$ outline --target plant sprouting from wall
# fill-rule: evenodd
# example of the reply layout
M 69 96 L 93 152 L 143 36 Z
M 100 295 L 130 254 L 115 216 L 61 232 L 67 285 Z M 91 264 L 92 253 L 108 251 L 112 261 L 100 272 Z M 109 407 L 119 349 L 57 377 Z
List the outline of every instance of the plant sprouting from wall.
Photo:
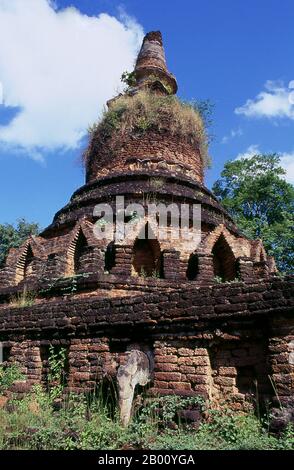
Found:
M 25 307 L 29 307 L 33 305 L 34 305 L 36 297 L 36 293 L 27 290 L 27 287 L 25 286 L 22 292 L 19 292 L 11 296 L 9 302 L 11 307 L 21 307 L 19 308 Z
M 48 363 L 49 367 L 48 380 L 48 388 L 50 396 L 53 400 L 57 398 L 61 397 L 64 387 L 66 379 L 65 369 L 66 363 L 66 348 L 61 348 L 57 350 L 50 344 L 49 350 L 49 354 Z
M 132 87 L 136 85 L 136 80 L 134 71 L 132 72 L 125 71 L 121 76 L 121 82 L 125 84 L 128 87 Z

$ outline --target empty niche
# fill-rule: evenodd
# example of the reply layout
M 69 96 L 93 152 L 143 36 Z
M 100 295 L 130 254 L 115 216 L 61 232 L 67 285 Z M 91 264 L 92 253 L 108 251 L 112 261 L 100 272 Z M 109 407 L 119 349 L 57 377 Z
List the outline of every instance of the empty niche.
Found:
M 257 378 L 256 371 L 254 366 L 242 366 L 238 367 L 237 365 L 237 370 L 236 385 L 237 388 L 239 393 L 245 394 L 249 394 L 251 395 L 256 393 L 257 385 Z
M 145 238 L 136 238 L 133 248 L 133 262 L 132 260 L 133 269 L 137 275 L 144 277 L 155 277 L 162 278 L 163 276 L 162 255 L 159 243 L 157 239 L 151 237 L 148 231 L 148 223 L 145 227 Z M 149 234 L 150 238 L 147 238 Z
M 234 280 L 237 276 L 236 267 L 236 260 L 232 250 L 228 243 L 223 235 L 221 235 L 216 242 L 212 250 L 213 259 L 214 275 L 221 278 L 223 282 L 228 281 Z
M 11 353 L 11 347 L 7 346 L 4 346 L 1 342 L 0 345 L 0 363 L 5 363 L 9 360 Z
M 82 231 L 80 231 L 78 237 L 75 248 L 74 257 L 74 272 L 75 274 L 79 274 L 85 272 L 86 259 L 88 255 L 89 251 L 89 249 L 87 241 Z
M 114 242 L 110 242 L 107 247 L 105 253 L 105 259 L 104 270 L 109 273 L 111 270 L 115 265 L 115 246 Z
M 186 274 L 186 276 L 188 280 L 192 281 L 196 280 L 197 276 L 199 272 L 198 260 L 198 256 L 194 253 L 192 253 L 189 258 L 188 263 Z
M 16 282 L 20 282 L 25 279 L 29 277 L 33 274 L 33 270 L 34 256 L 32 249 L 30 245 L 28 245 L 24 252 L 19 259 L 17 264 L 16 271 Z

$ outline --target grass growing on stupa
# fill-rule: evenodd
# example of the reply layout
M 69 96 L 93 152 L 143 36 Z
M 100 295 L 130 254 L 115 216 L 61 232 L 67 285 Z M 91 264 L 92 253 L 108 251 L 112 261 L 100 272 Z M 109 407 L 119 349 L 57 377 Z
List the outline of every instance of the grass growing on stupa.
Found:
M 90 135 L 90 148 L 91 146 L 91 141 L 99 139 L 103 141 L 111 139 L 111 146 L 114 148 L 121 143 L 124 138 L 129 135 L 142 135 L 150 130 L 167 131 L 173 135 L 177 136 L 193 146 L 195 146 L 195 150 L 200 150 L 203 166 L 206 167 L 211 163 L 208 154 L 208 148 L 209 138 L 200 107 L 195 103 L 190 103 L 184 102 L 174 95 L 166 96 L 161 96 L 154 93 L 144 90 L 133 95 L 125 94 L 112 101 L 109 109 L 104 110 L 101 120 L 89 129 Z M 87 151 L 84 158 L 87 160 Z

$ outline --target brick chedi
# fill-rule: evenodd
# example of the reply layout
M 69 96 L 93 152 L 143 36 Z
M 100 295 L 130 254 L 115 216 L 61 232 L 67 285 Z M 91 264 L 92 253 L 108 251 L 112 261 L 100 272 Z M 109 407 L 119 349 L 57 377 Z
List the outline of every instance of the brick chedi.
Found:
M 275 408 L 282 402 L 287 420 L 293 418 L 294 348 L 292 278 L 278 276 L 273 259 L 267 255 L 261 240 L 248 240 L 238 229 L 229 215 L 203 183 L 206 157 L 205 133 L 200 115 L 188 105 L 184 105 L 176 98 L 177 84 L 175 77 L 168 71 L 160 32 L 151 32 L 146 35 L 126 92 L 108 101 L 108 110 L 93 131 L 85 154 L 86 184 L 74 193 L 69 203 L 55 215 L 53 222 L 38 236 L 31 237 L 18 249 L 12 249 L 0 274 L 0 306 L 1 312 L 0 335 L 4 361 L 19 363 L 27 380 L 18 386 L 26 389 L 37 383 L 46 383 L 49 346 L 67 349 L 67 388 L 76 391 L 91 390 L 103 382 L 118 379 L 123 419 L 127 423 L 133 396 L 124 395 L 125 382 L 147 384 L 150 396 L 171 394 L 204 396 L 216 406 L 225 402 L 239 410 L 249 407 L 257 393 L 261 401 L 269 400 Z M 124 222 L 133 226 L 126 237 L 120 240 L 99 239 L 95 234 L 95 226 L 107 225 L 107 220 L 95 212 L 95 205 L 105 203 L 114 209 L 114 232 L 118 231 L 116 196 L 124 196 L 124 204 L 147 206 L 149 202 L 179 207 L 183 205 L 201 205 L 201 224 L 198 244 L 184 238 L 172 238 L 172 221 L 168 220 L 165 238 L 139 237 L 144 232 L 156 234 L 157 219 L 134 212 L 123 215 Z M 15 299 L 34 293 L 31 305 L 20 306 Z M 193 217 L 189 211 L 188 231 Z

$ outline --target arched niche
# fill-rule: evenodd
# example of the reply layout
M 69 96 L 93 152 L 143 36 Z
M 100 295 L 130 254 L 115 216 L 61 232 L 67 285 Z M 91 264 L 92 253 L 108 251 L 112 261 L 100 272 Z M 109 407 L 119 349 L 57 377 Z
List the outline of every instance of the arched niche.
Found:
M 223 282 L 228 281 L 234 280 L 237 276 L 236 265 L 236 260 L 233 252 L 231 248 L 225 238 L 222 233 L 214 245 L 212 250 L 213 260 L 214 276 L 220 278 Z
M 18 283 L 25 279 L 30 278 L 33 274 L 33 267 L 34 259 L 35 259 L 33 251 L 31 247 L 31 245 L 28 245 L 23 253 L 20 257 L 17 264 L 16 271 L 16 282 Z
M 32 275 L 33 273 L 33 267 L 34 255 L 31 246 L 29 245 L 27 250 L 24 267 L 24 278 L 26 278 Z
M 157 239 L 152 237 L 154 236 L 152 232 L 148 227 L 147 223 L 140 235 L 135 241 L 133 247 L 132 265 L 133 273 L 139 276 L 146 277 L 155 277 L 162 278 L 163 276 L 162 255 L 160 245 Z
M 186 274 L 187 279 L 191 281 L 195 281 L 198 275 L 199 271 L 199 262 L 198 257 L 196 253 L 192 253 L 189 258 L 187 267 Z
M 105 252 L 104 267 L 104 271 L 109 273 L 111 270 L 115 265 L 115 245 L 113 241 L 108 244 L 106 249 Z
M 75 246 L 73 262 L 74 274 L 80 274 L 87 271 L 87 259 L 89 252 L 89 248 L 86 237 L 85 236 L 82 231 L 80 231 L 77 238 Z

